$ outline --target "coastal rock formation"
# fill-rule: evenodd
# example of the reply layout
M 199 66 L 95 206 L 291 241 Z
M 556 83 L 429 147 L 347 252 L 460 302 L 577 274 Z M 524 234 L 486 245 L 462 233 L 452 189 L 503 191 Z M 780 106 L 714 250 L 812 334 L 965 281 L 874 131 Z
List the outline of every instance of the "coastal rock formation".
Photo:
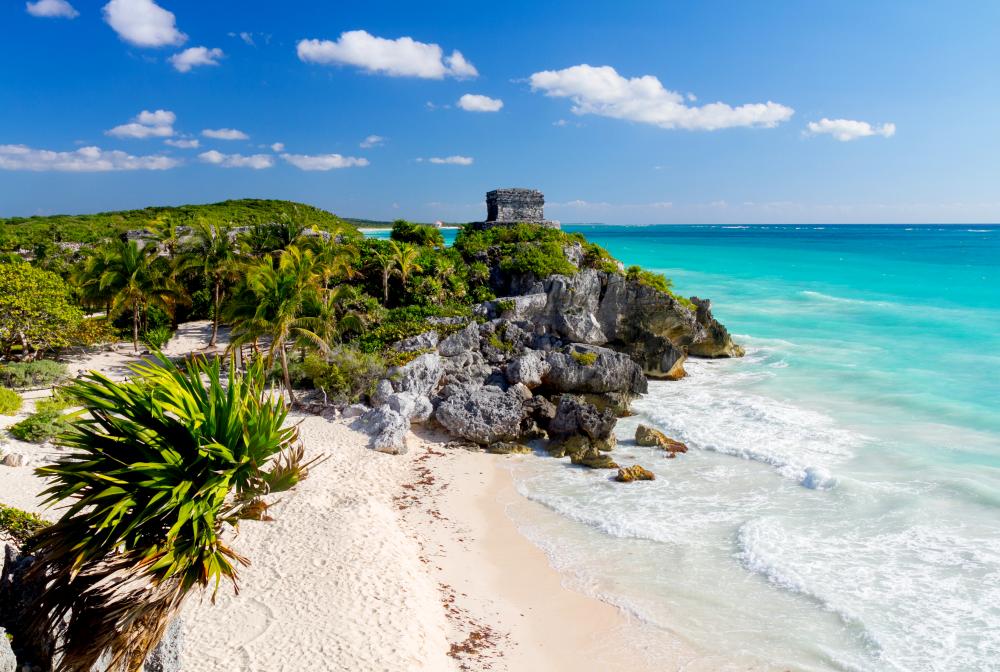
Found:
M 441 357 L 437 352 L 422 354 L 402 367 L 395 367 L 390 373 L 393 388 L 395 392 L 408 392 L 422 396 L 430 396 L 437 387 L 444 373 Z
M 615 481 L 626 483 L 641 480 L 655 480 L 655 474 L 639 465 L 619 468 Z
M 707 337 L 691 344 L 688 348 L 689 353 L 696 356 L 713 358 L 726 357 L 742 357 L 745 353 L 744 348 L 734 343 L 725 327 L 712 316 L 710 300 L 691 296 L 691 301 L 697 306 L 696 317 L 698 322 L 706 331 Z
M 403 454 L 407 453 L 406 436 L 410 428 L 410 421 L 397 411 L 390 408 L 386 403 L 370 410 L 356 420 L 354 426 L 370 436 L 372 449 L 391 454 Z
M 668 452 L 672 455 L 676 453 L 686 453 L 688 449 L 686 445 L 668 437 L 657 429 L 641 424 L 636 428 L 635 439 L 636 443 L 641 446 L 654 447 L 659 447 Z
M 521 422 L 524 414 L 522 397 L 514 390 L 504 390 L 495 386 L 488 385 L 475 389 L 460 389 L 443 401 L 438 407 L 435 414 L 437 421 L 453 435 L 483 445 L 516 440 L 521 436 Z
M 580 344 L 572 344 L 563 352 L 549 352 L 545 357 L 550 369 L 543 377 L 543 382 L 553 390 L 561 392 L 588 392 L 593 393 L 626 392 L 632 394 L 640 394 L 647 391 L 647 382 L 642 370 L 630 357 L 606 348 Z

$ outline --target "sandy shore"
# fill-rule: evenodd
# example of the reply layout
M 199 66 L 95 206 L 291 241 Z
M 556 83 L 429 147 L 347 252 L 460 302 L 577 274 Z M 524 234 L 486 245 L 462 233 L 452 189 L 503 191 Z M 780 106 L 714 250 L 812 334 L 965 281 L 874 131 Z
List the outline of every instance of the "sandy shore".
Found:
M 351 429 L 347 421 L 332 421 L 316 416 L 296 416 L 308 455 L 326 457 L 296 489 L 283 495 L 269 510 L 273 522 L 245 521 L 230 543 L 253 562 L 240 573 L 240 594 L 222 584 L 213 603 L 209 595 L 190 599 L 183 612 L 183 669 L 188 672 L 340 670 L 356 672 L 479 670 L 518 671 L 681 669 L 680 658 L 652 663 L 636 654 L 630 633 L 636 628 L 621 610 L 566 588 L 542 551 L 520 534 L 504 507 L 519 497 L 503 460 L 539 457 L 486 455 L 448 444 L 446 436 L 423 432 L 409 437 L 410 452 L 404 456 L 386 455 L 367 449 L 367 437 Z M 3 451 L 23 453 L 25 466 L 0 468 L 0 503 L 45 513 L 35 495 L 44 487 L 31 468 L 55 455 L 53 448 L 8 440 Z M 135 355 L 126 349 L 92 354 L 71 363 L 74 372 L 92 368 L 120 378 Z M 184 325 L 165 351 L 172 355 L 201 351 L 207 342 L 208 323 Z M 19 418 L 0 418 L 1 427 Z M 32 410 L 30 402 L 19 417 Z

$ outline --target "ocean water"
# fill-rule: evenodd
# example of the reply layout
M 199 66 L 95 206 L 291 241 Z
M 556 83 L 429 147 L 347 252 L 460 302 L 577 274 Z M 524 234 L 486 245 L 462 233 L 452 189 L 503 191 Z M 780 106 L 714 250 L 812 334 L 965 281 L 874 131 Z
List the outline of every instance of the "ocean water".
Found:
M 732 669 L 826 670 L 920 672 L 1000 670 L 1000 228 L 983 226 L 588 226 L 574 227 L 624 261 L 664 272 L 682 294 L 712 298 L 715 314 L 748 350 L 739 360 L 688 360 L 689 377 L 677 382 L 654 382 L 634 407 L 637 416 L 619 422 L 618 462 L 642 464 L 657 474 L 655 482 L 626 485 L 610 482 L 608 472 L 579 469 L 552 459 L 515 459 L 510 462 L 518 492 L 543 507 L 544 515 L 512 507 L 511 514 L 575 586 L 622 606 L 641 620 L 654 643 L 656 631 L 675 633 L 705 653 L 690 669 L 727 669 L 724 659 L 739 659 Z M 630 441 L 638 422 L 652 424 L 688 444 L 692 451 L 673 460 Z

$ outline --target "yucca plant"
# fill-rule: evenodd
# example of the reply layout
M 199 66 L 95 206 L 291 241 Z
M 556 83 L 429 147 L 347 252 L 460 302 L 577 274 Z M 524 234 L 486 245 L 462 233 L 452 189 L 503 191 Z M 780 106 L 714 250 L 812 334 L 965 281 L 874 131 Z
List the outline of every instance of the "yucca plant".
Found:
M 189 593 L 213 585 L 213 596 L 223 578 L 237 587 L 237 568 L 249 562 L 226 545 L 222 532 L 242 519 L 266 519 L 264 496 L 294 487 L 315 461 L 305 462 L 296 427 L 286 427 L 287 406 L 265 388 L 264 363 L 258 362 L 241 375 L 231 363 L 224 385 L 220 359 L 191 358 L 181 368 L 168 360 L 132 366 L 134 380 L 117 383 L 94 371 L 65 388 L 86 411 L 59 440 L 69 452 L 56 463 L 36 470 L 50 482 L 44 493 L 48 503 L 66 507 L 60 520 L 30 539 L 37 559 L 31 570 L 32 577 L 45 583 L 31 626 L 37 642 L 48 633 L 65 631 L 56 669 L 68 672 L 88 672 L 105 650 L 112 655 L 112 669 L 138 670 Z

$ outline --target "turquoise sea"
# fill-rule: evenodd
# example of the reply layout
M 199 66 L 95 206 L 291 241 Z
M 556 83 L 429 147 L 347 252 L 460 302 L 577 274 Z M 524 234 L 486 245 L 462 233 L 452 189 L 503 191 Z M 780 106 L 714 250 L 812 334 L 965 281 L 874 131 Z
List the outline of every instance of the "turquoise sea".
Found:
M 666 273 L 681 294 L 712 298 L 714 312 L 748 352 L 739 360 L 689 361 L 685 380 L 650 384 L 650 393 L 635 404 L 636 416 L 619 422 L 618 462 L 637 462 L 657 472 L 657 481 L 632 487 L 609 482 L 607 473 L 573 468 L 553 460 L 520 460 L 511 466 L 520 494 L 545 506 L 546 516 L 511 513 L 575 586 L 623 606 L 650 628 L 673 632 L 705 652 L 691 669 L 728 669 L 715 654 L 741 659 L 733 668 L 921 672 L 1000 670 L 1000 226 L 599 226 L 565 226 L 606 247 L 620 260 Z M 637 422 L 651 423 L 693 448 L 673 461 L 630 441 Z

